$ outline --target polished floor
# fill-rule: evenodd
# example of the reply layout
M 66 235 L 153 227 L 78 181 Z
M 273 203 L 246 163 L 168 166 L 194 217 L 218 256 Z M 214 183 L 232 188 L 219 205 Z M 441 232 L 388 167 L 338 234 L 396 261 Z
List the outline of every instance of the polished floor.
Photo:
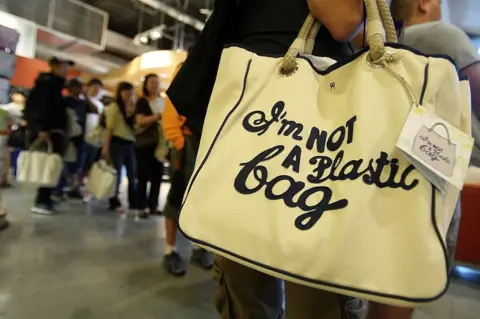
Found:
M 50 217 L 29 214 L 33 194 L 32 190 L 16 188 L 2 192 L 3 201 L 9 213 L 11 227 L 0 235 L 0 319 L 209 319 L 217 318 L 212 300 L 213 285 L 209 273 L 192 266 L 184 278 L 171 278 L 166 274 L 161 265 L 163 254 L 163 218 L 154 218 L 149 221 L 136 222 L 131 218 L 120 218 L 106 211 L 105 203 L 84 204 L 80 202 L 68 202 L 61 206 L 62 214 Z M 455 281 L 452 285 L 449 294 L 437 302 L 418 311 L 414 319 L 480 319 L 480 286 L 462 281 Z M 188 242 L 181 240 L 182 254 L 189 256 Z M 166 186 L 162 193 L 165 198 Z

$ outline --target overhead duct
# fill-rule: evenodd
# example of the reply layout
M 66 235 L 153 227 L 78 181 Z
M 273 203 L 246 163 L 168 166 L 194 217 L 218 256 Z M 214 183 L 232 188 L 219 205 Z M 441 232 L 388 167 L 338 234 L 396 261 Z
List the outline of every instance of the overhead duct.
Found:
M 205 23 L 188 14 L 184 13 L 177 9 L 169 5 L 167 5 L 157 0 L 138 0 L 142 3 L 153 8 L 163 12 L 172 18 L 176 19 L 176 20 L 192 27 L 200 31 L 204 29 Z
M 74 61 L 77 67 L 89 73 L 104 74 L 108 72 L 112 69 L 119 68 L 124 65 L 127 61 L 121 60 L 103 53 L 88 54 L 62 51 L 58 51 L 56 48 L 41 43 L 37 43 L 36 50 L 36 57 L 47 60 L 53 56 Z
M 61 47 L 65 46 L 70 51 L 87 53 L 90 52 L 103 50 L 105 46 L 105 38 L 109 17 L 106 12 L 92 6 L 76 0 L 0 0 L 0 10 L 30 21 L 36 24 L 38 29 L 37 36 L 38 41 L 46 43 L 52 46 Z
M 143 44 L 137 45 L 133 43 L 131 38 L 126 37 L 118 33 L 108 30 L 106 34 L 106 49 L 121 53 L 124 56 L 133 58 L 147 52 L 158 50 L 157 48 Z

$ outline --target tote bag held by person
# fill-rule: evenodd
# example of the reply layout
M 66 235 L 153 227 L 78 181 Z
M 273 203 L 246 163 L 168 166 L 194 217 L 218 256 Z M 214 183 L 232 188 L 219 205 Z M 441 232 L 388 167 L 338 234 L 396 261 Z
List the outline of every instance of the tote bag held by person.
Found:
M 63 167 L 63 160 L 61 156 L 52 152 L 53 146 L 51 142 L 48 143 L 46 152 L 38 150 L 39 142 L 35 141 L 32 145 L 29 150 L 20 152 L 17 161 L 17 180 L 21 183 L 32 184 L 44 187 L 54 187 L 58 184 Z
M 464 132 L 470 132 L 462 118 L 470 113 L 470 98 L 463 87 L 469 82 L 460 82 L 453 62 L 447 58 L 422 56 L 419 52 L 396 43 L 396 35 L 388 7 L 383 0 L 365 0 L 367 11 L 367 40 L 370 47 L 353 56 L 350 60 L 335 64 L 324 71 L 317 70 L 310 55 L 319 24 L 308 16 L 298 38 L 284 57 L 260 56 L 243 47 L 231 46 L 224 49 L 206 118 L 195 170 L 187 189 L 180 217 L 180 229 L 192 241 L 222 256 L 271 275 L 304 285 L 338 293 L 394 305 L 415 306 L 435 300 L 446 292 L 448 281 L 445 237 L 460 191 L 449 184 L 444 193 L 437 191 L 428 180 L 415 169 L 396 145 L 405 122 L 412 108 L 421 105 Z
M 116 170 L 108 164 L 104 159 L 94 164 L 86 187 L 89 193 L 95 198 L 100 200 L 103 199 L 107 199 L 113 197 L 115 194 L 115 188 L 118 176 L 118 174 Z

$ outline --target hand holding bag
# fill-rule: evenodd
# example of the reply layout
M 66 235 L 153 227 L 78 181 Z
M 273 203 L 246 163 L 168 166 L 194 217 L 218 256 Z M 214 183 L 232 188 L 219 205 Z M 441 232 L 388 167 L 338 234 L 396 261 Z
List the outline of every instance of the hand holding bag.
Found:
M 41 142 L 35 141 L 32 145 L 29 150 L 21 152 L 18 157 L 17 164 L 17 180 L 21 183 L 32 184 L 43 187 L 54 187 L 57 185 L 61 175 L 63 167 L 63 160 L 61 156 L 53 152 L 53 146 L 51 142 L 47 142 L 47 152 L 36 150 L 40 143 Z
M 104 160 L 101 160 L 94 164 L 92 168 L 88 182 L 86 187 L 89 193 L 95 198 L 100 200 L 103 199 L 107 199 L 113 197 L 115 194 L 115 187 L 117 180 L 118 176 L 118 172 Z
M 421 105 L 464 132 L 471 131 L 462 119 L 470 113 L 470 97 L 466 94 L 468 82 L 459 80 L 453 61 L 446 57 L 429 57 L 396 42 L 396 32 L 385 0 L 365 0 L 367 12 L 367 40 L 370 47 L 357 53 L 348 61 L 339 62 L 323 71 L 316 69 L 304 53 L 311 53 L 319 24 L 308 16 L 298 38 L 284 57 L 261 56 L 235 45 L 224 49 L 208 109 L 195 169 L 184 198 L 179 224 L 187 238 L 211 251 L 249 267 L 286 280 L 320 289 L 388 304 L 413 307 L 438 299 L 447 291 L 448 271 L 445 238 L 459 194 L 459 190 L 450 184 L 444 193 L 438 192 L 427 179 L 416 170 L 395 144 L 413 105 Z

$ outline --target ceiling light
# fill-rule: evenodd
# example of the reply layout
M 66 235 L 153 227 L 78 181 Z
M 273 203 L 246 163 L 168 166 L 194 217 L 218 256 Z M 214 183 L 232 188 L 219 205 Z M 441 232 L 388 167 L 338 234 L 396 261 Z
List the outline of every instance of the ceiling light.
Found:
M 199 10 L 200 13 L 204 15 L 210 15 L 212 12 L 212 10 L 205 8 L 203 8 Z
M 150 37 L 152 40 L 156 40 L 160 39 L 163 35 L 159 30 L 155 30 L 151 32 L 150 33 Z
M 148 37 L 144 36 L 143 35 L 140 39 L 140 42 L 144 44 L 147 44 L 148 42 Z

